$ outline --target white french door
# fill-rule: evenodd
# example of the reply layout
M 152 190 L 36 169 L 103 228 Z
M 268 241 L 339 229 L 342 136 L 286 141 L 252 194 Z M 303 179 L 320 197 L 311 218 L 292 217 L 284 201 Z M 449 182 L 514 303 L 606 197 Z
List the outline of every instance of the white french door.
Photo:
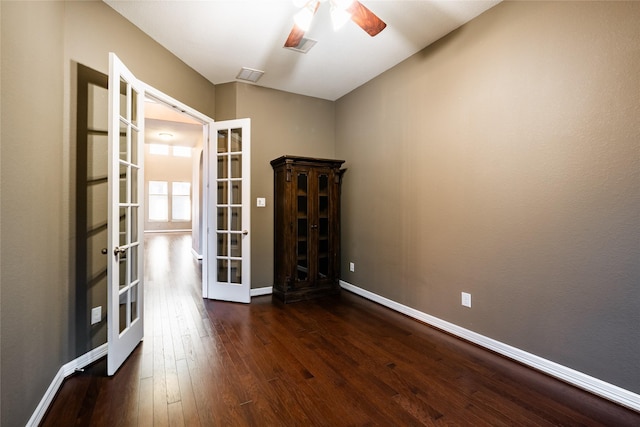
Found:
M 250 119 L 239 119 L 212 123 L 210 127 L 208 150 L 207 189 L 207 230 L 204 278 L 207 282 L 203 288 L 206 298 L 246 303 L 250 302 L 250 155 Z
M 142 339 L 143 334 L 143 209 L 144 191 L 143 187 L 144 99 L 144 84 L 136 79 L 114 53 L 109 54 L 109 106 L 108 139 L 109 162 L 108 179 L 108 235 L 109 261 L 107 265 L 108 277 L 108 304 L 107 308 L 108 348 L 107 363 L 108 375 L 113 375 Z

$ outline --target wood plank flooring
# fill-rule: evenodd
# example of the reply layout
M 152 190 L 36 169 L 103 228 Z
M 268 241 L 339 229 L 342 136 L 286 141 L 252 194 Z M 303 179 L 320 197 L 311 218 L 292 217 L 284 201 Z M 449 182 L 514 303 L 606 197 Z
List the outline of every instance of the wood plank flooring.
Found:
M 146 237 L 147 250 L 146 265 L 145 338 L 113 378 L 106 377 L 106 363 L 103 359 L 65 381 L 41 425 L 46 426 L 444 426 L 640 426 L 640 414 L 613 404 L 441 332 L 347 292 L 340 296 L 284 305 L 267 296 L 255 297 L 249 305 L 201 300 L 200 266 L 190 255 L 191 236 L 179 234 L 151 234 Z

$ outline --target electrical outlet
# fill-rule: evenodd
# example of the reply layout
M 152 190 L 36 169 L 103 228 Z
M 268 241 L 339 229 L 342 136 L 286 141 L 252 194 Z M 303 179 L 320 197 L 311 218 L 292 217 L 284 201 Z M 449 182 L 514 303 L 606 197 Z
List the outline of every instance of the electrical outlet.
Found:
M 349 265 L 350 272 L 355 272 L 355 264 L 352 262 L 350 262 Z
M 103 307 L 100 306 L 92 308 L 91 313 L 91 323 L 92 325 L 100 322 L 101 321 L 102 313 L 101 315 L 102 308 Z
M 266 207 L 266 198 L 257 197 L 257 207 Z
M 463 292 L 461 294 L 461 304 L 466 307 L 471 307 L 471 294 Z

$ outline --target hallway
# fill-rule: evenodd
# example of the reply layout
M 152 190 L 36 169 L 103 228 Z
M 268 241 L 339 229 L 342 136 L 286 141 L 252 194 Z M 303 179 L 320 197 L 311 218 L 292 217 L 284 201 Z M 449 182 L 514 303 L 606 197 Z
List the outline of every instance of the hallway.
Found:
M 344 291 L 340 297 L 283 305 L 267 296 L 253 298 L 250 305 L 201 300 L 200 263 L 192 258 L 190 234 L 146 234 L 146 264 L 145 339 L 112 378 L 107 377 L 104 359 L 66 380 L 41 425 L 46 426 L 245 426 L 439 425 L 544 426 L 548 425 L 623 426 L 640 425 L 640 415 L 550 378 Z

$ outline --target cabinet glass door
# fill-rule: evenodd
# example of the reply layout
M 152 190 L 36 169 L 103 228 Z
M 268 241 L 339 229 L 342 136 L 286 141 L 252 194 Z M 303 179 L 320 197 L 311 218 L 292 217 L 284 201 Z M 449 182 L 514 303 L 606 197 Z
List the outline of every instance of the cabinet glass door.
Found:
M 317 177 L 317 191 L 318 197 L 317 204 L 318 208 L 317 229 L 317 249 L 317 274 L 316 279 L 322 280 L 329 277 L 330 259 L 330 247 L 329 243 L 330 229 L 329 200 L 329 177 L 327 173 L 319 173 Z
M 307 281 L 309 277 L 309 193 L 309 176 L 307 172 L 297 173 L 296 180 L 296 196 L 297 218 L 296 253 L 296 281 Z

